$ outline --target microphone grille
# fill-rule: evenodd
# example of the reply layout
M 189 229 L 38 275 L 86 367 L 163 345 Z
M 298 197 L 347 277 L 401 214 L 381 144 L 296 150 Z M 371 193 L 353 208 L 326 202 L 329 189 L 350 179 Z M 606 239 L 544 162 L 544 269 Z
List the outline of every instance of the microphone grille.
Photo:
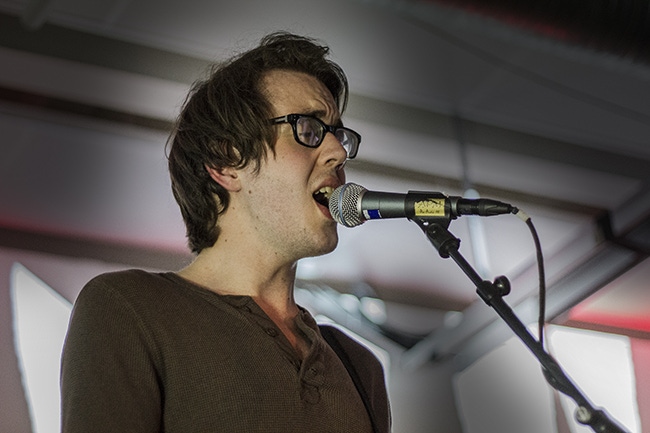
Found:
M 362 196 L 367 190 L 362 186 L 352 183 L 347 183 L 336 188 L 332 193 L 329 199 L 329 210 L 334 220 L 338 223 L 347 227 L 355 227 L 366 221 L 362 218 L 359 204 Z

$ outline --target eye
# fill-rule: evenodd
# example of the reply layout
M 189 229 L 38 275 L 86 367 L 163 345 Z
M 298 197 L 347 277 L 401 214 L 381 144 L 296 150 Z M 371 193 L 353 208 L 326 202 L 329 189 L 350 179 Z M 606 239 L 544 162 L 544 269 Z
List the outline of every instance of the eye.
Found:
M 312 140 L 315 134 L 314 135 L 313 131 L 302 131 L 298 133 L 298 134 L 301 139 L 301 140 L 308 141 L 308 142 Z
M 296 130 L 299 140 L 304 144 L 308 146 L 314 147 L 318 146 L 321 138 L 319 131 L 322 129 L 316 120 L 311 118 L 303 117 L 298 120 L 296 124 Z

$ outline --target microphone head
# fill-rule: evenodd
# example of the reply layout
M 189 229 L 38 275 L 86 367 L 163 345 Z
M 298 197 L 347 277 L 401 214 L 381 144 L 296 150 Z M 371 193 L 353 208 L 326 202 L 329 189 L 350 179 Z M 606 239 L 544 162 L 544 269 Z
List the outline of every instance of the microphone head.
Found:
M 354 227 L 359 225 L 366 221 L 362 217 L 360 206 L 361 198 L 367 190 L 362 186 L 352 183 L 347 183 L 336 188 L 329 197 L 329 210 L 334 220 L 338 223 L 347 227 Z

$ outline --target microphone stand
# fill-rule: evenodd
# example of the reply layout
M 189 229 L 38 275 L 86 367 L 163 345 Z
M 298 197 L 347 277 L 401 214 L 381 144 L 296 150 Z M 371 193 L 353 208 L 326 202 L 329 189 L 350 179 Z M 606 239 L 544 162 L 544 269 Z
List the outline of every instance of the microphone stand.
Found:
M 541 365 L 544 376 L 551 386 L 574 400 L 578 406 L 575 415 L 577 421 L 592 428 L 595 433 L 628 433 L 617 422 L 611 419 L 605 411 L 595 408 L 563 371 L 555 359 L 545 351 L 540 342 L 536 340 L 503 299 L 510 291 L 510 283 L 505 276 L 497 277 L 494 282 L 483 280 L 459 252 L 460 240 L 448 231 L 449 219 L 440 223 L 440 219 L 415 218 L 411 219 L 419 225 L 442 258 L 452 258 L 475 285 L 479 296 L 488 306 L 492 307 L 535 356 Z

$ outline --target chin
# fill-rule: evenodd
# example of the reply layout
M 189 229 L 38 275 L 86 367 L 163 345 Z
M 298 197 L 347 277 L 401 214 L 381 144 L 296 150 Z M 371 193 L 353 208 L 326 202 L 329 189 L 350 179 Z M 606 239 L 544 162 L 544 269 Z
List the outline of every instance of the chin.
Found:
M 334 236 L 327 236 L 324 242 L 316 246 L 313 252 L 314 253 L 309 256 L 314 257 L 323 255 L 328 254 L 335 250 L 335 249 L 338 244 L 338 236 L 336 235 Z

